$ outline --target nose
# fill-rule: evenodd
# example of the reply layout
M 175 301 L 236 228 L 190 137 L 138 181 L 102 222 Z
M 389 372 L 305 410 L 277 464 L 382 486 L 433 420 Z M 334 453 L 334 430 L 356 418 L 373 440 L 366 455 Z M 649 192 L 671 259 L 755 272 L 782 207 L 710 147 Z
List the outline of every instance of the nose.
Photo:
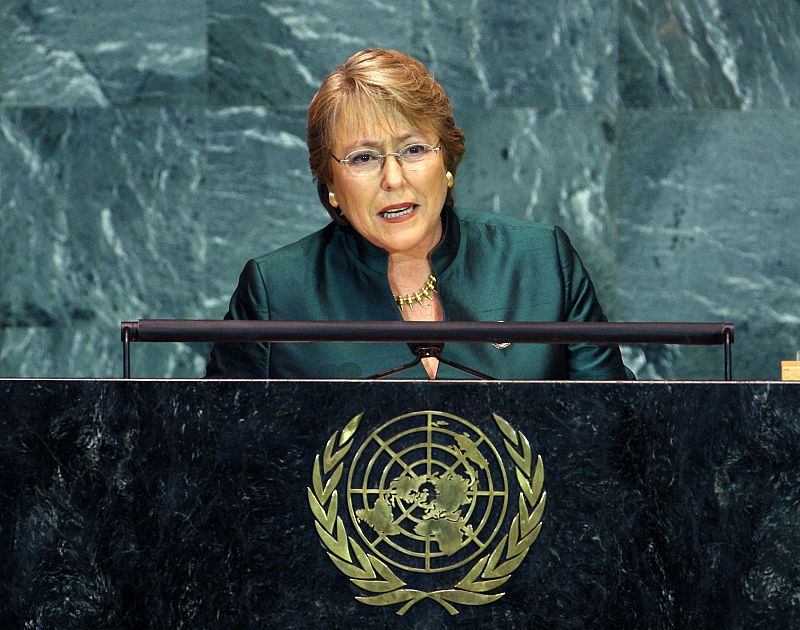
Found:
M 396 155 L 390 155 L 386 157 L 381 173 L 381 187 L 385 190 L 392 190 L 401 187 L 405 180 L 405 176 L 403 168 Z

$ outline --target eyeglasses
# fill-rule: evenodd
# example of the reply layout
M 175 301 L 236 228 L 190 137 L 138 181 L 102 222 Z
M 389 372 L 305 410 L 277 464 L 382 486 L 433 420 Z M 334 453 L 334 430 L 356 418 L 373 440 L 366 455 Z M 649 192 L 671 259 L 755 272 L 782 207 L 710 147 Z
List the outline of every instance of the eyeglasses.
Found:
M 348 154 L 342 160 L 332 156 L 335 160 L 346 167 L 348 173 L 359 176 L 370 175 L 376 175 L 383 167 L 388 156 L 394 156 L 402 167 L 407 170 L 414 171 L 425 169 L 433 163 L 433 157 L 442 149 L 440 145 L 434 146 L 422 143 L 415 143 L 402 148 L 396 152 L 389 152 L 385 154 L 375 150 L 365 149 L 359 149 Z

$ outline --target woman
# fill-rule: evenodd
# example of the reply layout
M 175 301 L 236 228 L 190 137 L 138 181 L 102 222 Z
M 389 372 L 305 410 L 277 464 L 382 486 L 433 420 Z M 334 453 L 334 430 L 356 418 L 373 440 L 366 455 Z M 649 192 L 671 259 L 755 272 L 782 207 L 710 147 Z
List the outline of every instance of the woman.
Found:
M 319 196 L 334 222 L 299 241 L 247 263 L 225 319 L 320 320 L 605 321 L 587 273 L 564 232 L 558 228 L 487 215 L 455 213 L 453 189 L 456 172 L 464 152 L 464 135 L 455 123 L 451 105 L 443 89 L 420 62 L 397 51 L 369 50 L 358 52 L 325 79 L 308 109 L 307 139 L 311 171 L 317 183 Z M 337 343 L 217 344 L 212 351 L 206 376 L 265 378 L 364 378 L 411 360 L 406 344 Z M 447 344 L 442 357 L 502 379 L 626 379 L 618 348 L 587 345 L 490 344 Z M 429 356 L 416 368 L 397 375 L 406 378 L 461 378 L 465 375 Z

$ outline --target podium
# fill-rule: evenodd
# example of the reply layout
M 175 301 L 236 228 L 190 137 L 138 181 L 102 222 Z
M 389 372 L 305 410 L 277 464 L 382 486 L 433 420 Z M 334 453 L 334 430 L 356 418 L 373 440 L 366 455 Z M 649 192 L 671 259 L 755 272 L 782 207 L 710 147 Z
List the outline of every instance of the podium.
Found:
M 361 627 L 368 628 L 487 627 L 795 627 L 800 625 L 798 550 L 800 532 L 800 385 L 788 383 L 708 382 L 608 383 L 546 382 L 13 380 L 0 380 L 0 469 L 2 476 L 0 617 L 3 627 Z

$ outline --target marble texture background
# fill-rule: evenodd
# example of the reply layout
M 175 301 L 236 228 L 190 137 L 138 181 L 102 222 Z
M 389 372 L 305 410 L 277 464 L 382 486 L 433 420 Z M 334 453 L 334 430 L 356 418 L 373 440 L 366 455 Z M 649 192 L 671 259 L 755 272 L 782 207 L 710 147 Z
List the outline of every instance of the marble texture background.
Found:
M 800 350 L 800 256 L 800 182 L 796 167 L 800 133 L 800 4 L 793 0 L 577 0 L 445 1 L 413 0 L 359 2 L 248 0 L 6 0 L 0 7 L 0 376 L 120 376 L 119 321 L 140 318 L 220 318 L 246 259 L 296 239 L 327 222 L 306 166 L 304 122 L 306 104 L 326 73 L 356 50 L 370 46 L 395 47 L 421 58 L 447 88 L 467 137 L 468 153 L 457 176 L 458 205 L 559 224 L 567 229 L 592 273 L 609 317 L 621 321 L 733 321 L 737 326 L 733 375 L 745 379 L 778 379 L 780 362 Z M 627 364 L 643 379 L 722 377 L 722 349 L 686 347 L 626 347 Z M 134 347 L 133 370 L 139 376 L 194 376 L 202 374 L 207 349 L 201 345 L 141 346 Z

